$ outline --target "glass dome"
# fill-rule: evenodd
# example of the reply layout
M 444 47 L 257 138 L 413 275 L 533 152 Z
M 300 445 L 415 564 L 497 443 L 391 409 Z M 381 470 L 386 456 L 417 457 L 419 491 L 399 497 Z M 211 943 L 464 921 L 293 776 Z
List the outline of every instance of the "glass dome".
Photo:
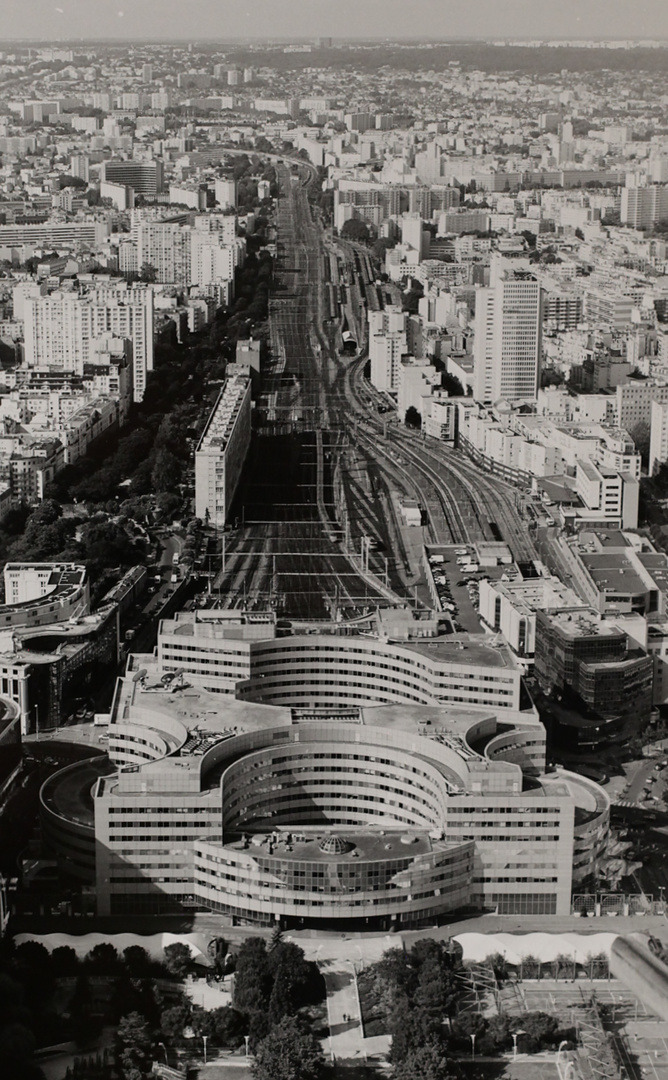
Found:
M 331 834 L 326 837 L 320 842 L 319 847 L 322 852 L 328 854 L 344 854 L 350 852 L 354 846 L 353 844 L 336 834 Z

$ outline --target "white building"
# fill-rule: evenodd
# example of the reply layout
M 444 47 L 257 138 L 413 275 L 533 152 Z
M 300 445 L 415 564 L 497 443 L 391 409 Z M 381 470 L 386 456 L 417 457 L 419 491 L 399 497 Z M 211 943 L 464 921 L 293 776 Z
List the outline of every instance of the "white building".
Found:
M 123 211 L 134 208 L 135 194 L 134 189 L 128 185 L 111 181 L 103 180 L 100 185 L 100 197 L 110 199 L 116 209 Z
M 195 461 L 195 515 L 220 529 L 224 526 L 237 488 L 250 443 L 251 421 L 251 382 L 245 375 L 237 375 L 227 379 L 207 423 L 196 452 Z
M 653 401 L 651 405 L 651 427 L 649 461 L 649 476 L 653 475 L 660 465 L 668 459 L 668 402 Z
M 175 223 L 140 221 L 137 230 L 137 259 L 139 268 L 152 267 L 155 271 L 157 282 L 164 283 L 186 285 L 190 283 L 191 229 Z
M 199 184 L 171 184 L 169 190 L 169 202 L 172 204 L 184 205 L 197 211 L 201 211 L 206 209 L 206 188 Z
M 407 352 L 407 318 L 404 312 L 399 308 L 388 307 L 380 311 L 368 312 L 369 336 L 370 378 L 374 386 L 381 391 L 396 392 L 398 385 L 398 374 L 401 357 Z
M 650 424 L 651 420 L 652 406 L 654 402 L 664 405 L 668 403 L 668 385 L 657 385 L 652 382 L 635 379 L 617 387 L 615 392 L 616 422 L 619 427 L 631 432 L 640 424 Z
M 441 375 L 427 360 L 417 360 L 410 355 L 402 359 L 398 368 L 397 391 L 397 407 L 400 420 L 404 419 L 408 409 L 415 408 L 423 419 L 429 411 L 429 402 L 433 392 L 433 387 L 441 385 Z
M 49 296 L 31 297 L 25 301 L 25 364 L 30 368 L 63 370 L 83 374 L 85 364 L 93 361 L 96 352 L 94 341 L 109 334 L 132 342 L 133 377 L 133 396 L 135 401 L 142 401 L 145 389 L 147 374 L 153 367 L 154 304 L 152 290 L 142 287 L 123 287 L 104 288 L 85 295 L 56 293 Z
M 190 282 L 195 285 L 205 286 L 217 281 L 233 281 L 235 269 L 243 263 L 245 252 L 245 242 L 242 238 L 229 243 L 223 243 L 218 233 L 193 230 L 191 240 L 190 263 Z
M 636 529 L 638 523 L 639 481 L 630 475 L 607 469 L 589 459 L 577 461 L 576 470 L 576 492 L 581 499 L 586 509 L 595 513 L 578 515 L 590 522 L 598 517 L 603 521 L 613 521 L 625 529 Z
M 540 577 L 525 580 L 521 579 L 506 582 L 481 580 L 479 592 L 479 614 L 486 625 L 493 630 L 500 631 L 513 652 L 520 658 L 527 659 L 532 658 L 535 650 L 536 611 L 556 609 L 582 607 L 583 603 L 574 591 L 561 583 L 557 577 Z
M 536 278 L 529 272 L 506 270 L 499 274 L 496 284 L 492 287 L 480 289 L 476 294 L 474 353 L 474 398 L 481 403 L 488 403 L 503 399 L 513 401 L 524 398 L 535 399 L 538 391 L 542 344 L 542 290 Z
M 623 187 L 621 194 L 621 202 L 620 219 L 622 223 L 637 229 L 650 228 L 660 220 L 668 217 L 668 186 L 662 185 L 651 185 L 644 187 Z
M 236 183 L 233 179 L 219 178 L 214 181 L 214 189 L 215 199 L 221 209 L 225 210 L 236 207 Z
M 444 391 L 438 391 L 428 400 L 428 406 L 423 414 L 423 429 L 427 435 L 445 441 L 452 442 L 456 439 L 457 425 L 457 405 L 455 400 L 450 398 Z
M 370 373 L 371 382 L 378 390 L 388 392 L 396 392 L 398 385 L 400 363 L 402 356 L 406 354 L 407 348 L 406 336 L 405 332 L 376 333 L 369 341 Z

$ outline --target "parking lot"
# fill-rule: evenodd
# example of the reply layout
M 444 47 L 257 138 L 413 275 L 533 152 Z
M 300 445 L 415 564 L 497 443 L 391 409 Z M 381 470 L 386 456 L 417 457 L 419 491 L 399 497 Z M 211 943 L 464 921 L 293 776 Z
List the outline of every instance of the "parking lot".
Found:
M 480 571 L 472 572 L 463 570 L 463 566 L 469 562 L 467 554 L 473 559 L 473 549 L 463 545 L 431 549 L 430 564 L 439 597 L 447 612 L 451 615 L 455 631 L 462 631 L 479 634 L 482 630 L 477 610 L 478 590 L 477 583 L 482 576 Z M 450 610 L 446 605 L 451 605 L 455 610 Z M 439 561 L 442 556 L 443 562 Z

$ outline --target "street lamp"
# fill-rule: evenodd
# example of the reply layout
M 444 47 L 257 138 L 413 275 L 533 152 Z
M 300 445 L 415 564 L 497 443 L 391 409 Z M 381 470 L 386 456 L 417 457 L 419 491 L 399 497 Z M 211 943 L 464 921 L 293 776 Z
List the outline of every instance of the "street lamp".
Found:
M 568 1046 L 568 1040 L 562 1040 L 558 1046 L 557 1055 L 557 1063 L 561 1062 L 562 1049 Z
M 0 871 L 0 938 L 4 935 L 10 916 L 10 909 L 9 892 L 17 892 L 18 878 L 7 878 Z
M 471 1053 L 471 1055 L 472 1061 L 475 1057 L 475 1045 L 476 1035 L 473 1033 L 471 1033 L 470 1036 L 472 1048 Z
M 245 1045 L 245 1053 L 247 1060 L 249 1056 L 249 1035 L 245 1035 L 244 1037 Z
M 204 1035 L 202 1036 L 203 1042 L 203 1049 L 204 1053 L 203 1054 L 204 1063 L 206 1066 L 207 1060 L 207 1044 L 208 1036 Z

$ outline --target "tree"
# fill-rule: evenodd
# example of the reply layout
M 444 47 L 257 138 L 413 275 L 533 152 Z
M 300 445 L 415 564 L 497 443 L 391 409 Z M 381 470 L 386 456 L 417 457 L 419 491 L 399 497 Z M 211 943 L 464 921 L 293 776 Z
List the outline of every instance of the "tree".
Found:
M 139 276 L 139 280 L 142 282 L 151 284 L 156 282 L 157 278 L 157 269 L 151 264 L 146 263 L 142 265 Z
M 61 174 L 59 178 L 59 188 L 62 190 L 69 187 L 82 190 L 87 188 L 87 182 L 82 178 L 67 174 Z
M 269 952 L 273 951 L 282 942 L 283 932 L 279 923 L 276 923 L 272 931 L 269 946 Z
M 72 976 L 77 974 L 80 966 L 79 959 L 74 949 L 69 946 L 60 946 L 53 950 L 51 954 L 51 961 L 53 972 L 56 977 Z
M 0 1074 L 4 1080 L 28 1080 L 43 1077 L 43 1073 L 32 1064 L 31 1059 L 34 1052 L 36 1043 L 33 1033 L 27 1026 L 14 1022 L 2 1024 L 0 1028 Z
M 505 1014 L 499 1014 L 489 1018 L 487 1026 L 486 1036 L 490 1039 L 496 1049 L 503 1049 L 509 1046 L 512 1037 L 511 1030 L 511 1022 L 509 1017 Z
M 207 951 L 210 958 L 212 959 L 216 973 L 220 975 L 224 975 L 227 968 L 226 961 L 228 953 L 228 944 L 224 937 L 217 937 L 212 939 L 209 943 Z M 188 530 L 190 532 L 190 525 Z
M 454 1074 L 447 1062 L 443 1048 L 439 1043 L 429 1042 L 411 1050 L 404 1059 L 395 1065 L 392 1074 L 392 1080 L 435 1080 L 449 1080 Z
M 646 420 L 640 420 L 630 431 L 637 450 L 641 455 L 644 463 L 647 464 L 649 459 L 650 439 L 650 423 Z
M 82 1042 L 91 1036 L 91 996 L 90 985 L 87 975 L 82 972 L 77 977 L 73 994 L 69 1003 L 69 1011 L 74 1037 L 77 1042 Z
M 245 1015 L 229 1005 L 205 1011 L 197 1024 L 197 1030 L 211 1039 L 213 1044 L 217 1046 L 235 1048 L 241 1045 L 248 1030 L 248 1023 Z
M 192 1006 L 190 1000 L 184 997 L 180 1004 L 172 1006 L 162 1011 L 160 1018 L 160 1029 L 162 1033 L 170 1042 L 180 1040 L 186 1027 L 191 1023 L 192 1013 Z
M 178 942 L 165 946 L 164 953 L 164 960 L 166 968 L 171 975 L 179 979 L 183 979 L 189 971 L 192 962 L 191 953 L 189 947 L 183 943 Z
M 374 256 L 379 262 L 384 263 L 386 252 L 395 246 L 393 242 L 387 237 L 379 237 L 373 244 L 371 249 Z
M 156 455 L 152 471 L 152 478 L 153 490 L 161 492 L 173 492 L 181 481 L 182 471 L 181 463 L 174 453 L 167 449 L 159 449 Z
M 249 1014 L 256 1012 L 266 1013 L 273 982 L 264 940 L 259 938 L 248 938 L 243 942 L 238 951 L 235 971 L 234 992 L 234 1004 L 240 1010 Z
M 51 957 L 47 948 L 42 944 L 36 941 L 27 941 L 14 948 L 14 961 L 18 968 L 35 973 L 41 977 L 51 972 Z
M 286 1013 L 291 1013 L 303 1005 L 315 1003 L 320 997 L 319 978 L 316 965 L 307 961 L 302 949 L 294 943 L 281 941 L 268 953 L 268 966 L 274 981 L 269 1006 L 270 1019 L 275 1022 Z
M 540 1049 L 543 1045 L 554 1043 L 559 1027 L 557 1018 L 540 1011 L 522 1015 L 522 1027 L 524 1031 L 525 1045 L 529 1052 Z
M 488 957 L 488 962 L 491 966 L 498 982 L 503 982 L 507 980 L 509 976 L 509 968 L 507 959 L 502 953 L 498 952 Z
M 405 414 L 405 423 L 407 427 L 411 427 L 420 430 L 422 426 L 422 416 L 414 406 L 409 406 Z
M 370 240 L 370 232 L 367 223 L 358 219 L 352 218 L 343 224 L 340 232 L 341 238 L 361 243 L 368 243 Z
M 142 1080 L 150 1073 L 152 1066 L 152 1040 L 147 1021 L 137 1012 L 133 1012 L 121 1018 L 118 1028 L 116 1039 L 116 1055 L 117 1067 L 124 1080 Z
M 304 1031 L 295 1017 L 286 1017 L 255 1047 L 252 1071 L 255 1080 L 320 1080 L 324 1076 L 325 1064 L 320 1043 L 312 1033 Z
M 151 972 L 152 963 L 148 953 L 143 947 L 136 945 L 127 947 L 123 952 L 123 961 L 127 969 L 130 976 L 134 978 L 145 978 L 149 976 Z
M 418 978 L 418 986 L 414 996 L 415 1003 L 421 1006 L 433 1015 L 450 1015 L 454 1013 L 457 1000 L 460 994 L 460 987 L 455 974 L 449 966 L 443 962 L 443 956 L 434 955 L 425 960 L 420 968 Z
M 89 971 L 101 975 L 112 975 L 118 973 L 120 966 L 120 957 L 115 947 L 110 942 L 101 942 L 93 947 L 88 953 L 85 958 L 85 964 Z
M 395 1064 L 405 1060 L 418 1048 L 429 1043 L 443 1043 L 441 1017 L 429 1013 L 427 1009 L 417 1006 L 412 1008 L 407 998 L 397 997 L 388 1025 L 391 1038 L 390 1060 Z
M 449 396 L 465 396 L 465 392 L 461 381 L 455 376 L 447 372 L 443 374 L 442 381 L 443 388 L 446 390 Z
M 129 539 L 124 529 L 112 521 L 94 521 L 83 526 L 81 530 L 81 543 L 86 561 L 106 567 L 125 565 L 138 561 L 138 552 L 136 547 Z

